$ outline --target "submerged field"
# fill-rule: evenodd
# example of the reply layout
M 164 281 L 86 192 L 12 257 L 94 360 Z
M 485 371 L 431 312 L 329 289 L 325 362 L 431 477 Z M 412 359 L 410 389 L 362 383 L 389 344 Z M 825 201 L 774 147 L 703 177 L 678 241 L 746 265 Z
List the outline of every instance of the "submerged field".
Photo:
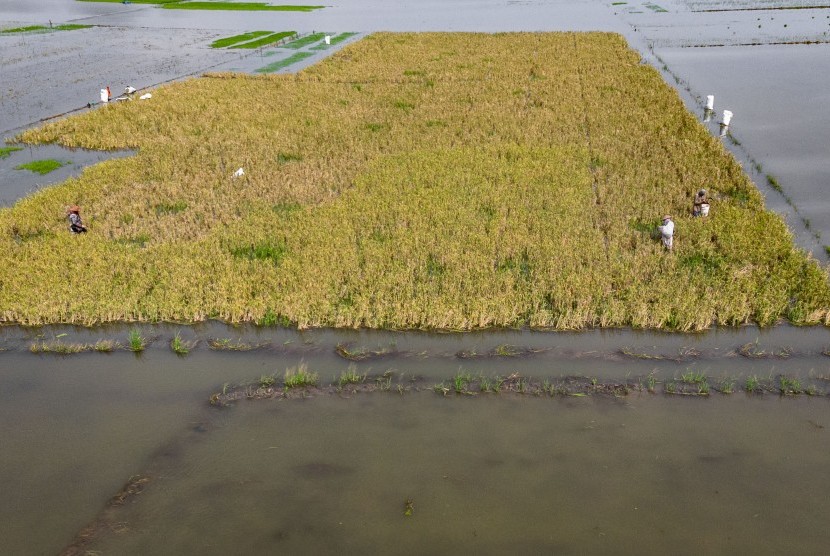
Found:
M 497 326 L 573 328 L 627 325 L 688 330 L 753 321 L 768 325 L 783 317 L 798 323 L 827 323 L 830 294 L 826 272 L 794 247 L 784 222 L 764 209 L 760 195 L 725 149 L 687 112 L 678 96 L 617 35 L 597 33 L 509 34 L 376 34 L 295 76 L 216 75 L 159 88 L 148 102 L 119 103 L 25 133 L 23 139 L 105 149 L 140 148 L 138 156 L 104 162 L 68 183 L 40 192 L 1 212 L 0 319 L 25 323 L 216 319 L 316 326 L 468 329 Z M 665 212 L 677 222 L 674 253 L 667 254 L 650 233 Z M 715 199 L 709 219 L 688 217 L 693 193 L 703 186 Z M 64 207 L 79 203 L 91 233 L 76 237 L 68 234 Z M 231 176 L 241 166 L 245 176 Z

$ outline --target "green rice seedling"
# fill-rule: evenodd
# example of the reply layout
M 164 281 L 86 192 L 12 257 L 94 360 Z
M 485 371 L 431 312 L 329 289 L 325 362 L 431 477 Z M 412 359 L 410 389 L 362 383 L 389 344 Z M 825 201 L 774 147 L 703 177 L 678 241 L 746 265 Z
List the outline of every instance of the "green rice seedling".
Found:
M 271 35 L 273 31 L 253 31 L 246 33 L 227 37 L 213 41 L 210 45 L 211 48 L 225 48 L 236 44 L 253 40 L 264 36 Z
M 654 393 L 657 382 L 656 376 L 653 371 L 646 376 L 646 387 L 648 392 Z
M 545 379 L 543 382 L 542 387 L 542 392 L 550 396 L 553 396 L 555 392 L 554 393 L 554 388 L 549 379 Z
M 184 356 L 188 354 L 192 346 L 189 342 L 182 340 L 179 333 L 176 333 L 170 343 L 171 350 L 175 353 L 180 356 Z
M 516 388 L 517 392 L 523 394 L 527 393 L 528 385 L 528 381 L 524 377 L 520 377 L 517 381 L 516 384 Z
M 819 392 L 818 388 L 815 385 L 811 384 L 806 387 L 803 390 L 804 393 L 809 396 L 814 396 L 818 394 Z
M 469 383 L 472 381 L 472 375 L 467 372 L 463 372 L 459 371 L 453 378 L 453 389 L 457 394 L 466 393 L 468 388 Z
M 350 31 L 345 33 L 341 33 L 335 36 L 332 36 L 330 40 L 330 44 L 322 44 L 311 47 L 311 50 L 323 50 L 327 49 L 344 41 L 358 34 Z
M 709 395 L 710 389 L 708 382 L 704 380 L 705 381 L 695 383 L 697 387 L 697 393 L 700 395 Z
M 752 375 L 747 377 L 744 387 L 747 393 L 754 393 L 760 391 L 760 383 L 757 375 Z
M 680 382 L 688 384 L 700 384 L 705 383 L 707 379 L 705 374 L 703 372 L 691 370 L 688 370 L 680 375 Z
M 250 351 L 268 344 L 250 344 L 241 340 L 234 341 L 229 338 L 213 338 L 208 340 L 208 345 L 210 349 L 218 351 Z
M 197 1 L 181 0 L 177 2 L 152 2 L 159 3 L 161 8 L 167 9 L 184 10 L 208 10 L 231 11 L 278 11 L 309 12 L 315 10 L 324 8 L 324 6 L 298 5 L 271 5 L 266 3 L 256 2 L 234 2 L 212 1 Z
M 512 357 L 520 355 L 521 351 L 514 346 L 507 344 L 500 344 L 493 349 L 493 354 L 500 357 Z
M 736 381 L 734 378 L 726 377 L 719 382 L 718 389 L 722 394 L 733 394 Z
M 273 73 L 293 65 L 313 55 L 313 53 L 303 51 L 301 52 L 297 52 L 286 58 L 282 59 L 255 70 L 256 73 L 265 74 Z
M 365 382 L 366 374 L 359 374 L 356 369 L 355 365 L 349 365 L 348 369 L 342 372 L 338 380 L 338 384 L 341 388 L 348 384 L 359 384 Z
M 438 383 L 433 386 L 433 391 L 442 395 L 447 396 L 450 392 L 451 391 L 449 387 L 443 382 L 439 383 Z
M 145 349 L 147 345 L 147 341 L 145 337 L 141 335 L 140 331 L 134 328 L 130 330 L 128 338 L 128 342 L 127 349 L 136 353 L 141 352 Z
M 404 503 L 404 515 L 405 517 L 409 517 L 413 515 L 414 511 L 414 503 L 412 499 L 411 498 L 407 498 Z
M 677 386 L 675 382 L 673 381 L 667 381 L 664 385 L 664 391 L 668 394 L 676 394 L 677 392 Z
M 382 391 L 390 391 L 391 389 L 392 375 L 391 371 L 387 371 L 375 379 L 376 381 L 377 388 Z
M 11 153 L 22 150 L 22 147 L 14 146 L 6 146 L 4 147 L 0 147 L 0 159 L 3 159 L 9 157 Z
M 484 393 L 491 391 L 493 384 L 493 380 L 482 375 L 479 379 L 479 391 Z
M 788 377 L 782 374 L 779 378 L 779 391 L 781 395 L 796 395 L 802 393 L 802 388 L 800 380 L 796 377 Z
M 780 193 L 780 192 L 784 192 L 781 186 L 776 177 L 770 174 L 766 175 L 768 185 Z
M 284 32 L 273 33 L 249 42 L 234 45 L 229 48 L 238 49 L 251 49 L 263 47 L 276 43 L 297 34 L 293 31 L 286 31 Z
M 317 385 L 318 381 L 318 374 L 313 372 L 308 371 L 306 364 L 301 364 L 296 368 L 290 368 L 286 370 L 284 380 L 284 386 L 286 389 L 306 387 L 313 387 Z
M 40 342 L 35 342 L 30 345 L 30 351 L 33 353 L 51 353 L 63 355 L 74 354 L 90 350 L 91 346 L 80 343 L 68 343 L 58 340 L 48 342 L 44 341 Z
M 323 40 L 326 34 L 327 33 L 319 32 L 317 33 L 313 33 L 304 37 L 294 40 L 284 45 L 286 48 L 299 49 L 318 42 Z
M 15 167 L 16 170 L 27 170 L 42 175 L 50 173 L 69 163 L 51 159 L 43 159 L 21 164 Z
M 259 386 L 266 389 L 274 386 L 276 382 L 276 377 L 273 374 L 269 375 L 261 375 L 259 382 Z
M 113 340 L 99 340 L 92 346 L 95 351 L 107 353 L 112 352 L 121 347 L 119 343 Z

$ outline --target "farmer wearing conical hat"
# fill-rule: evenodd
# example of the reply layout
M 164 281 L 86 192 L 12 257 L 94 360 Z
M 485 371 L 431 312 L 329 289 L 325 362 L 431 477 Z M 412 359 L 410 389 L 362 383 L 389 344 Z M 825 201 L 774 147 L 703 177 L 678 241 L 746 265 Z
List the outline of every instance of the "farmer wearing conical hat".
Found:
M 664 215 L 661 226 L 660 224 L 657 228 L 661 235 L 662 243 L 667 250 L 671 251 L 673 247 L 673 241 L 674 223 L 670 215 Z
M 80 212 L 80 207 L 76 205 L 73 205 L 69 207 L 68 206 L 67 211 L 68 217 L 70 224 L 69 228 L 71 232 L 75 234 L 87 232 L 87 228 L 83 225 L 79 212 Z

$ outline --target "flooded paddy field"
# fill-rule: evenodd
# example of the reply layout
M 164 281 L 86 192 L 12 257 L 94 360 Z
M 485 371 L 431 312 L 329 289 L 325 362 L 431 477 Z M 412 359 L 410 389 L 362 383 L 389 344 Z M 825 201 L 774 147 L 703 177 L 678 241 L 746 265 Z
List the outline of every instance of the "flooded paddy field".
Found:
M 437 335 L 363 331 L 275 330 L 208 324 L 194 327 L 167 325 L 137 327 L 152 342 L 139 357 L 120 348 L 112 353 L 31 354 L 32 343 L 93 343 L 108 338 L 126 345 L 132 326 L 97 328 L 0 328 L 0 440 L 4 453 L 0 467 L 0 532 L 5 552 L 19 554 L 96 551 L 106 554 L 267 552 L 314 553 L 502 553 L 506 551 L 570 553 L 824 553 L 827 542 L 828 385 L 830 336 L 825 328 L 742 328 L 687 335 L 612 330 L 556 335 L 515 331 Z M 302 31 L 603 29 L 621 32 L 645 53 L 650 45 L 672 72 L 689 85 L 693 112 L 706 94 L 716 94 L 716 109 L 731 108 L 736 114 L 731 133 L 761 167 L 755 182 L 772 173 L 812 227 L 795 217 L 788 221 L 804 247 L 829 243 L 822 147 L 828 140 L 825 63 L 827 46 L 783 43 L 827 40 L 817 20 L 829 11 L 694 13 L 719 8 L 727 3 L 665 4 L 668 14 L 632 2 L 629 9 L 598 2 L 430 2 L 401 7 L 387 2 L 343 1 L 315 14 L 281 14 L 278 26 Z M 262 14 L 168 13 L 147 6 L 49 1 L 3 8 L 9 22 L 79 21 L 102 27 L 49 36 L 0 37 L 4 90 L 0 99 L 0 130 L 13 130 L 93 101 L 101 84 L 143 87 L 207 70 L 255 68 L 237 53 L 207 48 L 213 39 L 260 27 Z M 691 398 L 635 391 L 623 397 L 442 396 L 431 391 L 363 394 L 348 399 L 325 394 L 309 399 L 241 401 L 223 410 L 208 405 L 209 396 L 227 384 L 247 383 L 304 363 L 330 383 L 352 364 L 359 373 L 422 377 L 425 385 L 450 379 L 460 371 L 486 376 L 515 373 L 540 379 L 582 376 L 614 381 L 654 376 L 663 383 L 690 370 L 736 380 L 735 394 Z M 819 396 L 747 395 L 741 388 L 748 375 L 775 378 L 783 373 L 820 388 Z M 259 346 L 246 353 L 210 348 L 212 338 Z M 169 345 L 177 334 L 193 347 L 186 357 L 175 356 Z M 787 209 L 777 192 L 767 189 L 768 203 Z
M 1 434 L 6 456 L 0 476 L 6 501 L 1 522 L 5 548 L 14 554 L 97 551 L 103 554 L 269 552 L 276 549 L 297 553 L 392 553 L 455 552 L 502 553 L 511 547 L 522 551 L 660 553 L 685 545 L 690 551 L 817 552 L 828 539 L 821 523 L 826 510 L 827 397 L 732 394 L 692 398 L 633 391 L 625 396 L 440 395 L 430 391 L 384 392 L 238 402 L 222 409 L 208 405 L 208 395 L 227 380 L 249 379 L 296 362 L 297 358 L 257 355 L 195 353 L 183 359 L 162 351 L 147 351 L 140 360 L 127 353 L 48 357 L 15 352 L 1 354 L 0 411 L 6 424 Z M 487 365 L 488 370 L 513 368 L 502 361 Z M 615 373 L 624 373 L 628 363 L 617 362 Z M 545 366 L 552 373 L 569 365 Z

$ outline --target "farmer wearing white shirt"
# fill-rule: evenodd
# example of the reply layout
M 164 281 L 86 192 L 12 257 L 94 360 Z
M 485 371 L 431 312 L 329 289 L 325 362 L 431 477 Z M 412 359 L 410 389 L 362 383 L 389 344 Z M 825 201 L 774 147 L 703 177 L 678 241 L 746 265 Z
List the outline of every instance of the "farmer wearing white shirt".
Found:
M 671 251 L 673 246 L 673 241 L 674 223 L 669 215 L 663 216 L 662 224 L 657 227 L 661 235 L 662 243 L 667 250 Z

